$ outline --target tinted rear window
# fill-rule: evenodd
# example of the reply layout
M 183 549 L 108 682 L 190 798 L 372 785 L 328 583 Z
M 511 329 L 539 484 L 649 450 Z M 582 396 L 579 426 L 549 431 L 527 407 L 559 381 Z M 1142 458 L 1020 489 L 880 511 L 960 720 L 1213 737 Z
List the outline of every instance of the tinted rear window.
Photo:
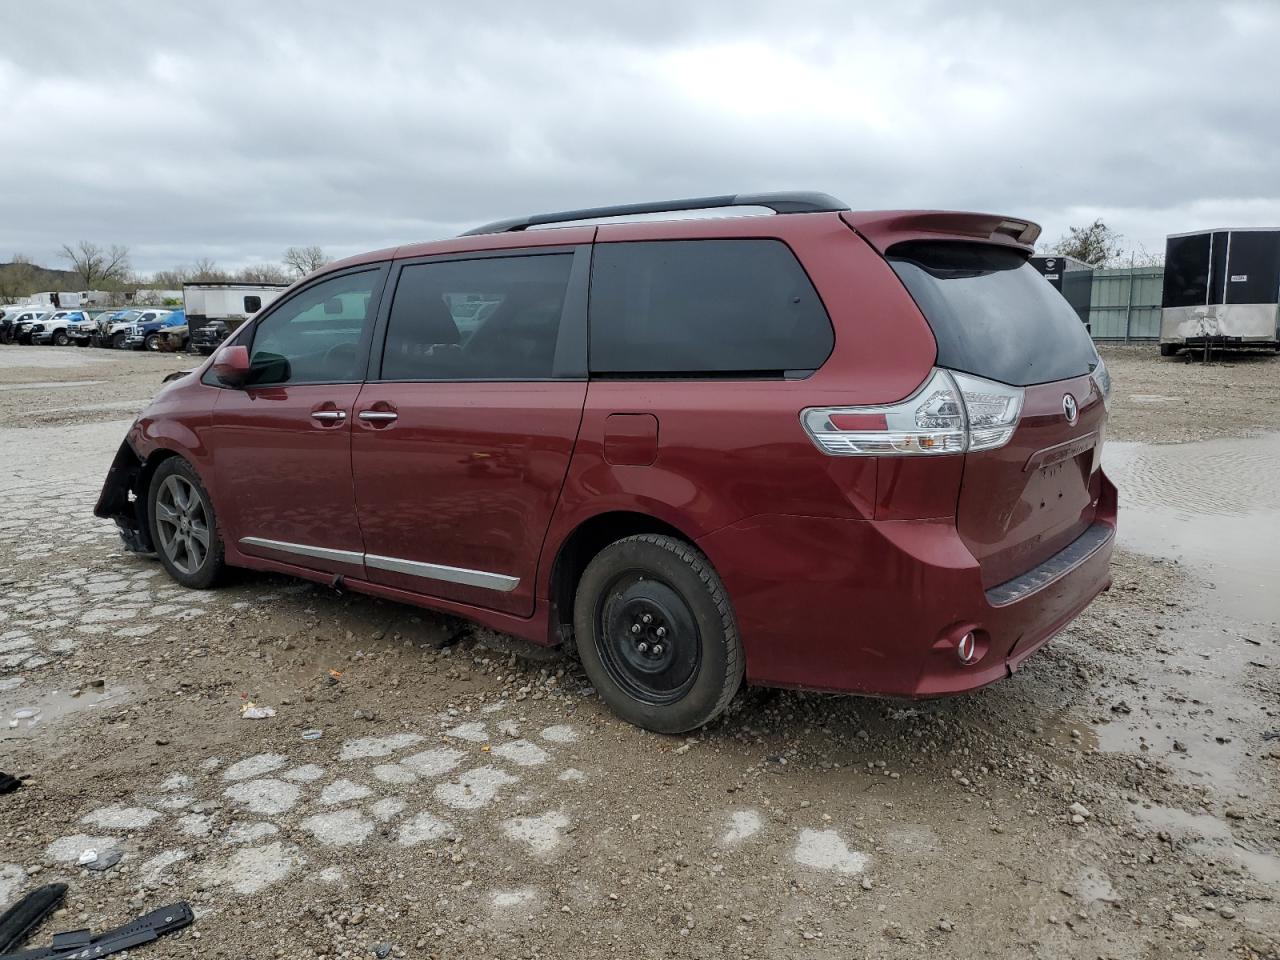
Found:
M 817 369 L 833 350 L 832 326 L 815 289 L 790 249 L 780 241 L 761 239 L 606 242 L 594 248 L 590 302 L 590 369 L 595 374 L 666 375 L 777 375 L 785 372 Z
M 939 366 L 1018 386 L 1058 381 L 1087 374 L 1096 362 L 1096 352 L 1082 321 L 1066 301 L 1018 251 L 966 243 L 909 243 L 891 248 L 888 259 L 924 314 L 937 340 Z

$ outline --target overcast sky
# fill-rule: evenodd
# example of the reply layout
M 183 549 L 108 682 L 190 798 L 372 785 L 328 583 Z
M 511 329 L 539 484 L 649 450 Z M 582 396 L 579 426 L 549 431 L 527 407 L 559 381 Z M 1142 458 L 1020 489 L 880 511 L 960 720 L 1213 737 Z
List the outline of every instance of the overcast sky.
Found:
M 1050 239 L 1099 215 L 1136 245 L 1161 253 L 1165 234 L 1209 226 L 1280 225 L 1280 2 L 1032 3 L 679 2 L 327 3 L 0 1 L 0 261 L 19 251 L 53 266 L 60 243 L 81 239 L 129 245 L 135 269 L 148 271 L 211 256 L 227 267 L 278 258 L 287 245 L 319 244 L 333 256 L 450 234 L 483 221 L 510 215 L 615 202 L 768 189 L 814 189 L 833 193 L 855 208 L 930 207 L 985 210 L 1036 219 Z

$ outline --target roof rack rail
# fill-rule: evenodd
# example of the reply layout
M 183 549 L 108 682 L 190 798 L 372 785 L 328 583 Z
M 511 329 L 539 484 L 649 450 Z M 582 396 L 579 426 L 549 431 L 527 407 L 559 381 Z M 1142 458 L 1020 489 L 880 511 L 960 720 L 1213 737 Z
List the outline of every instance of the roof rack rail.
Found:
M 848 206 L 833 196 L 818 192 L 791 191 L 713 196 L 618 205 L 548 213 L 496 221 L 464 232 L 461 236 L 468 236 L 527 230 L 534 226 L 610 217 L 745 206 L 765 207 L 779 214 L 790 213 L 833 212 L 848 210 Z

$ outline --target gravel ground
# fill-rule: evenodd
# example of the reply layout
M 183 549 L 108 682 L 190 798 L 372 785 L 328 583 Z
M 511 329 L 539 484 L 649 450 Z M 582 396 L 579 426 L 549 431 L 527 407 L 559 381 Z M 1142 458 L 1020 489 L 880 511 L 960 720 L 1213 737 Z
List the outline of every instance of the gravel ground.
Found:
M 1158 448 L 1149 442 L 1260 433 L 1280 394 L 1280 362 L 1245 360 L 1206 366 L 1160 361 L 1149 347 L 1105 350 L 1117 385 L 1112 437 L 1120 439 L 1106 461 L 1121 483 L 1123 540 L 1112 589 L 1012 679 L 968 696 L 920 704 L 753 690 L 714 726 L 691 738 L 656 737 L 614 720 L 570 660 L 423 611 L 250 573 L 220 591 L 189 593 L 168 580 L 155 562 L 121 553 L 113 529 L 89 513 L 107 466 L 133 412 L 183 357 L 0 346 L 0 768 L 26 778 L 22 789 L 0 799 L 0 903 L 54 878 L 70 883 L 66 909 L 42 931 L 115 925 L 162 904 L 188 899 L 200 917 L 190 930 L 134 951 L 138 957 L 660 957 L 1280 957 L 1280 692 L 1274 551 L 1248 546 L 1280 537 L 1280 446 L 1274 435 Z M 1238 496 L 1206 500 L 1227 461 L 1250 473 Z M 97 872 L 76 864 L 88 848 L 117 863 Z M 247 703 L 275 708 L 272 719 L 242 719 Z
M 1208 364 L 1184 353 L 1174 358 L 1161 358 L 1154 344 L 1125 346 L 1103 344 L 1098 349 L 1112 373 L 1115 400 L 1107 435 L 1112 438 L 1157 443 L 1173 443 L 1227 436 L 1245 436 L 1278 429 L 1273 407 L 1280 382 L 1280 359 L 1270 352 L 1254 351 L 1214 354 Z

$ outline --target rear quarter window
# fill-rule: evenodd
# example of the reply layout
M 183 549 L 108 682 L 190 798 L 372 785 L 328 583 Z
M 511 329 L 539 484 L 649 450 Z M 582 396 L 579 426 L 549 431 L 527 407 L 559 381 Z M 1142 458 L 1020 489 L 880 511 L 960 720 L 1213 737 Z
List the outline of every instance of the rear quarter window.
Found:
M 594 247 L 590 299 L 590 369 L 593 375 L 719 376 L 736 375 L 772 376 L 820 368 L 831 352 L 834 341 L 831 323 L 814 287 L 791 250 L 783 242 L 767 239 L 733 239 L 600 243 Z
M 1087 375 L 1097 363 L 1097 353 L 1081 319 L 1062 296 L 1036 270 L 1021 252 L 998 247 L 958 242 L 915 243 L 899 244 L 888 251 L 889 262 L 917 303 L 935 335 L 940 366 L 1016 386 L 1027 386 Z

